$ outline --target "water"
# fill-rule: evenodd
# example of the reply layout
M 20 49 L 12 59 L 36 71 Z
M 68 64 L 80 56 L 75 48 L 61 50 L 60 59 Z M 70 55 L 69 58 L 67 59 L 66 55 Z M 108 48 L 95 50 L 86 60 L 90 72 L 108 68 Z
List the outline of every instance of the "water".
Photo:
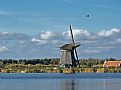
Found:
M 121 74 L 112 73 L 108 74 L 96 74 L 92 73 L 72 74 L 58 74 L 53 73 L 49 74 L 0 74 L 0 90 L 121 90 Z

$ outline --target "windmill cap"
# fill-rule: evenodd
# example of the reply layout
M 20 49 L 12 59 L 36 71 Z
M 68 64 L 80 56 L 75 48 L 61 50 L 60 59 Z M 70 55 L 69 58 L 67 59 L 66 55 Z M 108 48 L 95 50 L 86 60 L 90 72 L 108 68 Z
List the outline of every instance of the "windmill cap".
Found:
M 61 47 L 60 48 L 60 49 L 65 50 L 72 50 L 80 46 L 82 44 L 77 43 L 73 44 L 75 43 L 69 43 L 71 44 L 66 44 Z

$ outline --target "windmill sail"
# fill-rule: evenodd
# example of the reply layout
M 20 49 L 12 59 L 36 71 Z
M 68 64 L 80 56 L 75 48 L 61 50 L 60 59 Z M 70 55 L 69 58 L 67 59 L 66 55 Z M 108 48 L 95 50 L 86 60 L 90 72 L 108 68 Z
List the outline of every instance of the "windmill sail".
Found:
M 73 34 L 72 29 L 70 24 L 70 28 L 72 40 L 74 45 L 75 45 L 74 37 Z M 75 47 L 75 51 L 77 62 L 78 60 L 78 56 L 76 48 Z

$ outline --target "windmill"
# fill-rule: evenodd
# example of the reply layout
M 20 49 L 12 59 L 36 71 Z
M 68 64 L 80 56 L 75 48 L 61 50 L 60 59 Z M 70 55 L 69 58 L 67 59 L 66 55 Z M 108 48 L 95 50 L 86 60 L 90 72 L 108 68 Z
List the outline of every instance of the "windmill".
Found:
M 61 54 L 60 61 L 60 65 L 66 67 L 76 67 L 78 62 L 78 56 L 76 48 L 80 46 L 80 44 L 75 43 L 74 37 L 73 34 L 71 25 L 70 24 L 70 29 L 72 41 L 72 43 L 66 44 L 61 47 L 60 46 Z

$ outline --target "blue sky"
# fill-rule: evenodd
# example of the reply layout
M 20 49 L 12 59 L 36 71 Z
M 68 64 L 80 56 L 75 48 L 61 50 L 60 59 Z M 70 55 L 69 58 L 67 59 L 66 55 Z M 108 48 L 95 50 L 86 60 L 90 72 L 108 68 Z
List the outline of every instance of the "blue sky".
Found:
M 82 46 L 78 48 L 79 59 L 80 58 L 110 58 L 108 57 L 117 58 L 121 58 L 120 52 L 121 50 L 120 46 L 121 44 L 121 35 L 120 37 L 121 31 L 121 1 L 119 0 L 0 0 L 0 58 L 50 58 L 59 57 L 60 53 L 59 49 L 54 47 L 59 47 L 66 43 L 70 43 L 72 41 L 70 40 L 69 27 L 70 23 L 73 27 L 74 36 L 76 41 L 77 42 L 81 42 Z M 90 17 L 86 17 L 89 13 Z

